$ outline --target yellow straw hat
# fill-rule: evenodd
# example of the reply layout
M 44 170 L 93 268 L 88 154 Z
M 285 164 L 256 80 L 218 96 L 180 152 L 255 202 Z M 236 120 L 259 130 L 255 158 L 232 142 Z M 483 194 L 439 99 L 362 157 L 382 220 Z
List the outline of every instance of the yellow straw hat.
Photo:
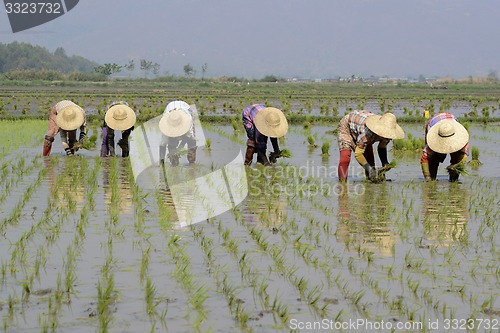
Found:
M 382 115 L 375 115 L 371 116 L 366 119 L 366 126 L 373 132 L 381 137 L 388 139 L 401 139 L 405 137 L 404 131 L 397 123 L 396 116 L 392 113 L 386 113 Z
M 191 116 L 187 110 L 179 109 L 174 109 L 166 114 L 160 119 L 159 126 L 161 132 L 165 135 L 169 137 L 178 137 L 183 135 L 187 133 L 193 125 L 193 121 Z
M 277 108 L 271 107 L 267 107 L 260 110 L 256 115 L 254 119 L 255 126 L 256 126 L 259 132 L 266 136 L 274 138 L 278 138 L 283 136 L 287 133 L 288 129 L 288 123 L 286 118 L 283 112 Z
M 75 130 L 81 126 L 82 126 L 85 120 L 85 112 L 81 107 L 70 101 L 66 100 L 56 103 L 56 111 L 57 113 L 55 121 L 58 127 L 64 130 L 68 131 Z
M 469 142 L 469 136 L 468 132 L 463 125 L 462 125 L 457 121 L 453 119 L 444 119 L 439 121 L 429 129 L 426 138 L 428 147 L 437 153 L 446 154 L 455 152 L 463 148 Z
M 136 115 L 133 109 L 126 105 L 122 104 L 116 104 L 109 108 L 105 116 L 105 121 L 108 126 L 109 127 L 114 130 L 122 130 L 120 131 L 126 130 L 130 128 L 135 124 L 136 120 Z

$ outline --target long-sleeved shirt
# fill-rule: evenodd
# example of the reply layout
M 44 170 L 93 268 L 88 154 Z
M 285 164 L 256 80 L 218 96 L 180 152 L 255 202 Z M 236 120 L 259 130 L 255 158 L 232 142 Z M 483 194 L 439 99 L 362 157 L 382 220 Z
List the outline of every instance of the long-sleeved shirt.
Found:
M 173 101 L 168 104 L 163 114 L 163 117 L 175 109 L 179 109 L 187 113 L 191 117 L 192 123 L 190 128 L 186 134 L 181 137 L 186 138 L 191 142 L 196 140 L 195 123 L 195 118 L 192 110 L 189 104 L 183 101 Z M 168 142 L 168 137 L 163 134 L 160 143 L 160 147 L 166 147 Z
M 366 119 L 369 117 L 374 115 L 373 113 L 365 110 L 361 110 L 359 111 L 354 111 L 350 113 L 348 118 L 348 122 L 350 133 L 355 142 L 356 146 L 362 149 L 366 149 L 367 145 L 372 144 L 377 141 L 380 141 L 380 146 L 385 146 L 389 143 L 390 139 L 385 139 L 379 140 L 380 138 L 366 126 Z
M 440 120 L 450 119 L 458 121 L 453 114 L 446 112 L 441 113 L 437 114 L 428 121 L 425 127 L 425 147 L 422 154 L 420 161 L 422 163 L 428 163 L 430 157 L 431 158 L 435 155 L 444 155 L 433 151 L 427 144 L 427 134 L 431 127 L 437 124 Z M 462 149 L 457 152 L 462 152 L 465 156 L 469 156 L 469 145 L 468 142 Z
M 51 109 L 49 115 L 49 121 L 48 130 L 46 136 L 53 138 L 57 135 L 60 130 L 56 123 L 56 118 L 58 113 L 64 108 L 68 106 L 77 106 L 82 112 L 84 116 L 84 121 L 80 128 L 80 138 L 85 136 L 86 132 L 86 115 L 84 110 L 72 101 L 67 100 L 63 100 L 55 104 Z M 63 143 L 67 143 L 67 135 L 62 136 Z
M 255 104 L 245 108 L 242 113 L 242 118 L 243 124 L 247 134 L 247 138 L 254 141 L 257 149 L 266 149 L 267 145 L 268 137 L 259 132 L 256 126 L 255 127 L 254 119 L 258 112 L 266 107 L 265 105 L 261 104 Z

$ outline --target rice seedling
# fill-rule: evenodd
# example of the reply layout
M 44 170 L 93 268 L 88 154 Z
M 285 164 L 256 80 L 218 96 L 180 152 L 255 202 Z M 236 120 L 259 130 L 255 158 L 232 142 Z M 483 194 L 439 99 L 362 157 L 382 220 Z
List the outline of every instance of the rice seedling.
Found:
M 468 175 L 468 171 L 467 171 L 464 163 L 459 163 L 457 164 L 451 165 L 446 168 L 448 173 L 451 175 L 453 174 L 464 175 Z
M 321 153 L 322 151 L 321 155 L 324 156 L 329 156 L 330 144 L 329 142 L 324 142 L 321 147 Z
M 478 148 L 474 146 L 473 146 L 471 150 L 471 154 L 472 158 L 468 163 L 469 166 L 473 167 L 477 167 L 483 164 L 479 159 L 479 157 L 480 153 Z
M 314 135 L 308 135 L 307 137 L 307 141 L 310 149 L 314 149 L 318 147 L 318 146 L 315 141 L 316 141 L 314 137 L 312 136 Z

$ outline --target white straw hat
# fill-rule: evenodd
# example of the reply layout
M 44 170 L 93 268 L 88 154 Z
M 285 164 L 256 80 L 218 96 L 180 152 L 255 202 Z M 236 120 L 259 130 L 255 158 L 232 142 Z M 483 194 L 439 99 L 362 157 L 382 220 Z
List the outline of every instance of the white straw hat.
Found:
M 189 104 L 185 102 L 180 100 L 176 100 L 168 103 L 164 111 L 164 115 L 165 114 L 175 109 L 186 109 L 186 110 L 190 108 L 190 106 Z
M 70 101 L 65 101 L 60 102 L 56 104 L 56 111 L 57 113 L 55 121 L 58 127 L 64 130 L 68 131 L 75 130 L 81 126 L 82 126 L 85 120 L 85 112 L 81 107 Z
M 381 137 L 388 139 L 401 139 L 405 137 L 404 131 L 397 123 L 396 116 L 392 113 L 386 113 L 382 115 L 377 115 L 369 116 L 366 120 L 366 126 L 373 132 Z
M 267 107 L 260 110 L 256 115 L 254 119 L 255 126 L 256 126 L 259 132 L 266 136 L 274 138 L 278 138 L 283 136 L 287 133 L 288 129 L 288 123 L 286 118 L 283 112 L 277 108 L 271 107 Z
M 429 129 L 426 138 L 428 147 L 437 153 L 446 154 L 455 152 L 463 148 L 469 142 L 469 135 L 464 126 L 454 119 L 444 119 L 439 121 Z
M 169 137 L 178 137 L 183 135 L 187 133 L 190 129 L 193 123 L 192 117 L 187 110 L 181 109 L 175 109 L 162 116 L 159 123 L 159 127 L 161 132 L 165 135 Z
M 126 130 L 130 128 L 135 124 L 136 120 L 136 115 L 133 109 L 126 105 L 122 104 L 117 104 L 110 107 L 107 111 L 105 117 L 105 121 L 108 127 L 114 130 L 122 130 L 120 131 Z

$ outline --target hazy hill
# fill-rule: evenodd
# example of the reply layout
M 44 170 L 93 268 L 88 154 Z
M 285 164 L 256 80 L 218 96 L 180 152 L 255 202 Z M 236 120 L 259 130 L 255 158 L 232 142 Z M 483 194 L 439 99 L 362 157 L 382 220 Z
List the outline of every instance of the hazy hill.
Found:
M 65 73 L 77 72 L 88 73 L 94 72 L 94 67 L 100 65 L 95 62 L 86 59 L 80 56 L 68 56 L 63 48 L 59 47 L 52 54 L 47 48 L 40 46 L 36 46 L 26 43 L 13 42 L 9 44 L 0 43 L 0 73 L 16 70 L 53 70 Z

